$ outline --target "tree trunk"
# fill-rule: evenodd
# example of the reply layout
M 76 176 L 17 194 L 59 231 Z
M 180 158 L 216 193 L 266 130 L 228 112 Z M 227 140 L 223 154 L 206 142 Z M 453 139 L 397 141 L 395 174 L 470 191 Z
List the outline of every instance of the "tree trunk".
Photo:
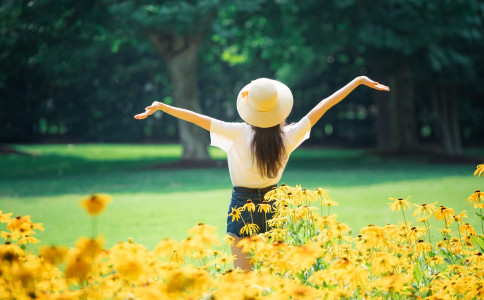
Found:
M 389 77 L 389 85 L 391 90 L 388 95 L 381 93 L 374 93 L 374 99 L 378 109 L 376 124 L 377 145 L 379 152 L 386 153 L 403 153 L 414 152 L 419 149 L 419 144 L 417 132 L 417 121 L 415 109 L 414 88 L 411 69 L 409 64 L 404 63 L 394 70 L 399 70 Z
M 442 144 L 445 151 L 448 156 L 458 156 L 462 154 L 462 148 L 460 130 L 458 119 L 458 106 L 451 93 L 442 86 L 441 86 L 432 93 L 432 98 L 434 109 L 436 116 L 436 135 Z
M 172 82 L 174 93 L 173 98 L 176 106 L 197 112 L 201 112 L 201 108 L 199 100 L 199 92 L 197 84 L 198 51 L 203 38 L 202 34 L 191 36 L 181 36 L 171 33 L 153 32 L 148 32 L 149 37 L 163 58 L 168 68 Z M 188 161 L 193 160 L 193 161 L 210 160 L 208 153 L 208 140 L 206 131 L 198 126 L 182 120 L 178 120 L 179 135 L 183 150 L 182 160 Z

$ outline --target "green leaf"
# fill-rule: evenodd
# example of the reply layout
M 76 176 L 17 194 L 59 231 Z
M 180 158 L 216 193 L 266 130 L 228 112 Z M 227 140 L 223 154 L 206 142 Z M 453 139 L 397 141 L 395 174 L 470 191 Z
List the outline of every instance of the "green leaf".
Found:
M 484 238 L 482 237 L 476 237 L 471 235 L 471 238 L 475 244 L 476 244 L 481 248 L 481 252 L 484 252 Z
M 422 279 L 422 274 L 420 269 L 419 264 L 415 264 L 415 266 L 413 270 L 414 279 L 418 282 L 420 282 Z

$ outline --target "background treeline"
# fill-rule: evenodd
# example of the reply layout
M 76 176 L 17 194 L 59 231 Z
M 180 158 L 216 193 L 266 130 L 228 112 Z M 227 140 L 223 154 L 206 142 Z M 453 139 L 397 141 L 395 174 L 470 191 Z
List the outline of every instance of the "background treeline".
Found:
M 312 131 L 311 144 L 353 147 L 374 147 L 385 153 L 413 152 L 436 147 L 449 155 L 461 155 L 462 147 L 483 145 L 484 91 L 484 3 L 480 1 L 377 0 L 373 1 L 341 0 L 319 1 L 264 0 L 136 1 L 110 0 L 93 1 L 55 0 L 22 1 L 7 0 L 0 2 L 0 143 L 80 142 L 181 142 L 184 147 L 183 159 L 207 159 L 208 134 L 190 125 L 159 114 L 144 121 L 135 121 L 132 116 L 157 99 L 228 121 L 238 121 L 234 102 L 238 92 L 248 81 L 260 77 L 278 78 L 292 88 L 296 104 L 288 122 L 296 121 L 319 101 L 355 77 L 363 74 L 390 86 L 392 93 L 377 93 L 362 87 L 324 117 Z

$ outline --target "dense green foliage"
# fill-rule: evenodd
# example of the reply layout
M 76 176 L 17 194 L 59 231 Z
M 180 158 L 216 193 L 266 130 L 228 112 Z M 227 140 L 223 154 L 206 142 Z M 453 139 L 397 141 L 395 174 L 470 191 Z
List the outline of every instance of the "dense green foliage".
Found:
M 257 77 L 275 77 L 287 83 L 292 89 L 296 99 L 294 111 L 288 121 L 296 121 L 318 101 L 357 76 L 363 74 L 389 85 L 393 92 L 387 95 L 377 95 L 364 88 L 360 88 L 316 125 L 310 142 L 351 146 L 378 146 L 381 151 L 418 150 L 425 144 L 439 142 L 449 155 L 459 154 L 462 144 L 470 145 L 482 142 L 484 126 L 480 126 L 484 111 L 481 101 L 484 90 L 479 80 L 484 74 L 483 4 L 478 0 L 455 1 L 302 1 L 230 1 L 216 0 L 194 1 L 40 1 L 3 1 L 0 7 L 0 142 L 90 141 L 143 142 L 177 141 L 179 132 L 176 119 L 157 116 L 142 122 L 133 121 L 132 117 L 155 99 L 173 103 L 173 77 L 150 38 L 153 31 L 159 36 L 174 36 L 189 44 L 192 36 L 200 36 L 198 67 L 196 71 L 201 110 L 206 114 L 226 120 L 237 120 L 234 102 L 236 94 L 245 83 Z

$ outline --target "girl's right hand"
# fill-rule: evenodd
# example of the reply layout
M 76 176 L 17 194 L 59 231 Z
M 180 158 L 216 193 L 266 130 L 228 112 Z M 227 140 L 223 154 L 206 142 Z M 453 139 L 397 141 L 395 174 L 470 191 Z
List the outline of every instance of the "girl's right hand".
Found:
M 365 76 L 361 76 L 359 77 L 358 77 L 360 84 L 362 84 L 374 89 L 386 91 L 390 91 L 389 87 L 381 84 L 372 80 Z
M 151 105 L 145 108 L 145 112 L 143 113 L 138 114 L 133 117 L 136 119 L 144 119 L 152 114 L 158 110 L 162 104 L 163 103 L 157 102 L 159 101 L 154 101 Z

